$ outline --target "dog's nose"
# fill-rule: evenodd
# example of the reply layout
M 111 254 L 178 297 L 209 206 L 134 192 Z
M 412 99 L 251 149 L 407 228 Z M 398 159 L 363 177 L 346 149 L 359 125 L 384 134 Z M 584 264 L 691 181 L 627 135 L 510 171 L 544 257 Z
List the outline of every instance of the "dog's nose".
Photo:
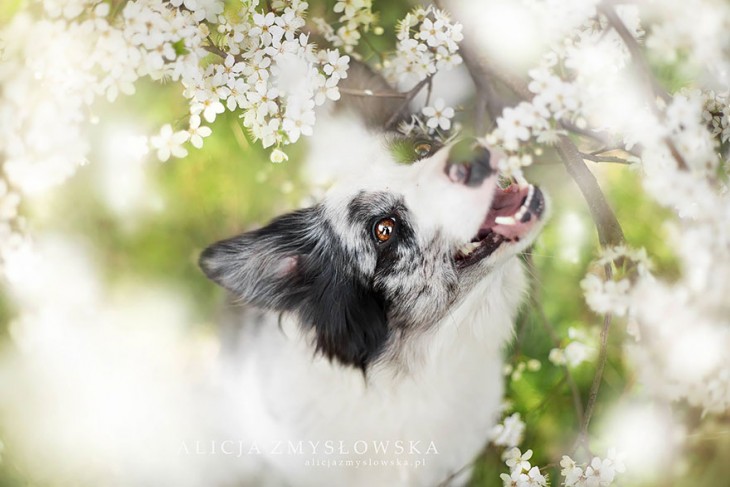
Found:
M 489 150 L 476 142 L 474 139 L 465 139 L 451 146 L 445 171 L 451 181 L 469 186 L 480 186 L 485 179 L 492 175 L 494 171 L 491 165 L 491 154 Z

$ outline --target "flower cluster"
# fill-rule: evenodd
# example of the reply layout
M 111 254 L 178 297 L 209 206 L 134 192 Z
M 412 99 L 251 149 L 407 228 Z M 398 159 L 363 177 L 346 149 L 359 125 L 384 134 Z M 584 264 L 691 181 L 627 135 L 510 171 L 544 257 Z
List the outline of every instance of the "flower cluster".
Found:
M 619 78 L 628 62 L 630 54 L 618 34 L 608 26 L 606 19 L 598 13 L 593 2 L 586 2 L 582 7 L 572 10 L 576 17 L 572 21 L 577 27 L 555 42 L 551 50 L 544 56 L 540 65 L 528 72 L 530 79 L 527 87 L 532 96 L 531 100 L 521 102 L 516 106 L 506 108 L 497 120 L 497 126 L 486 138 L 487 143 L 501 147 L 507 156 L 500 161 L 499 169 L 506 176 L 521 179 L 523 168 L 532 164 L 534 157 L 542 154 L 542 145 L 553 145 L 571 130 L 598 129 L 612 130 L 626 134 L 627 142 L 636 125 L 631 125 L 628 131 L 625 119 L 613 120 L 609 117 L 596 117 L 606 113 L 607 93 L 616 93 Z M 621 6 L 617 12 L 631 27 L 631 34 L 638 39 L 643 35 L 635 7 Z M 552 35 L 565 30 L 561 29 L 552 29 Z
M 552 364 L 559 366 L 568 365 L 566 366 L 575 367 L 586 361 L 590 360 L 594 357 L 597 350 L 594 344 L 595 340 L 590 337 L 582 330 L 572 327 L 568 328 L 568 343 L 562 348 L 553 348 L 549 353 L 549 359 Z
M 399 25 L 397 49 L 395 56 L 387 61 L 384 71 L 385 76 L 393 83 L 415 84 L 440 70 L 449 70 L 462 63 L 462 59 L 458 52 L 458 43 L 463 40 L 462 25 L 456 22 L 452 22 L 446 13 L 440 10 L 430 6 L 426 8 L 419 7 L 405 17 Z
M 508 447 L 514 447 L 519 445 L 522 441 L 525 429 L 525 423 L 523 422 L 519 413 L 514 413 L 505 418 L 503 422 L 494 426 L 490 435 L 490 439 L 493 444 L 497 446 Z
M 347 53 L 352 53 L 355 47 L 358 45 L 363 33 L 370 31 L 375 24 L 377 19 L 372 10 L 372 0 L 339 0 L 334 7 L 334 12 L 340 14 L 339 21 L 339 27 L 334 27 L 321 18 L 314 18 L 313 22 L 319 33 L 336 48 L 341 48 Z M 373 30 L 377 33 L 382 33 L 382 29 L 377 27 Z
M 504 461 L 510 469 L 510 474 L 503 473 L 499 475 L 502 480 L 505 487 L 544 487 L 548 485 L 548 480 L 546 476 L 541 473 L 539 467 L 531 465 L 529 461 L 533 454 L 532 450 L 528 450 L 523 453 L 517 447 L 507 450 L 503 456 Z
M 123 8 L 111 12 L 110 4 L 99 0 L 76 0 L 69 2 L 44 0 L 41 19 L 23 10 L 0 32 L 3 42 L 0 67 L 0 137 L 2 172 L 2 216 L 0 226 L 4 248 L 17 241 L 21 225 L 16 218 L 19 195 L 39 193 L 64 181 L 86 162 L 90 148 L 87 125 L 98 122 L 93 105 L 101 96 L 112 103 L 120 94 L 132 95 L 140 77 L 180 82 L 189 101 L 190 113 L 187 128 L 164 124 L 158 134 L 150 138 L 151 147 L 160 160 L 187 155 L 187 143 L 199 149 L 212 131 L 208 125 L 227 109 L 241 112 L 244 124 L 265 147 L 294 143 L 303 135 L 310 135 L 315 121 L 314 108 L 340 96 L 337 84 L 347 76 L 349 56 L 341 56 L 337 50 L 317 50 L 301 32 L 308 3 L 298 0 L 272 2 L 271 11 L 258 10 L 258 1 L 244 2 L 238 12 L 224 17 L 222 0 L 133 0 L 123 3 Z M 287 156 L 277 148 L 271 159 L 284 160 Z
M 637 278 L 651 279 L 651 263 L 648 258 L 645 249 L 631 249 L 625 246 L 603 248 L 600 256 L 595 262 L 596 272 L 587 274 L 581 282 L 581 286 L 588 305 L 593 311 L 600 314 L 613 313 L 619 316 L 626 316 L 631 305 L 633 285 Z M 599 273 L 608 267 L 612 269 L 601 277 Z
M 561 474 L 564 478 L 564 487 L 606 487 L 610 485 L 614 482 L 617 473 L 621 473 L 625 471 L 625 467 L 621 455 L 616 453 L 615 449 L 611 449 L 605 459 L 598 457 L 593 457 L 589 463 L 584 465 L 578 465 L 570 456 L 563 456 L 560 465 L 562 467 Z
M 723 145 L 730 140 L 730 94 L 726 92 L 724 93 L 717 93 L 709 89 L 707 92 L 703 93 L 704 97 L 704 104 L 702 114 L 703 121 L 708 125 L 711 135 L 720 140 Z
M 20 202 L 20 196 L 17 191 L 13 190 L 4 179 L 0 178 L 0 273 L 4 273 L 4 262 L 27 243 L 22 231 L 25 225 L 25 221 L 18 213 L 18 209 Z
M 316 118 L 314 109 L 330 100 L 338 100 L 340 96 L 337 84 L 347 76 L 349 56 L 341 56 L 338 50 L 316 50 L 305 34 L 299 32 L 305 23 L 303 16 L 308 4 L 298 1 L 288 3 L 279 10 L 266 13 L 249 8 L 242 17 L 246 19 L 237 23 L 223 22 L 218 30 L 223 34 L 225 43 L 214 50 L 222 57 L 219 63 L 209 64 L 192 79 L 183 81 L 186 96 L 190 99 L 191 121 L 188 132 L 194 145 L 199 145 L 207 131 L 201 132 L 200 117 L 210 124 L 225 110 L 241 110 L 244 125 L 265 148 L 294 143 L 303 135 L 312 135 Z M 280 159 L 278 148 L 275 158 Z
M 510 377 L 512 381 L 517 381 L 521 379 L 525 371 L 532 372 L 536 372 L 540 370 L 542 366 L 541 362 L 535 358 L 524 361 L 524 360 L 517 361 L 516 365 L 510 364 L 506 364 L 503 370 L 504 375 Z

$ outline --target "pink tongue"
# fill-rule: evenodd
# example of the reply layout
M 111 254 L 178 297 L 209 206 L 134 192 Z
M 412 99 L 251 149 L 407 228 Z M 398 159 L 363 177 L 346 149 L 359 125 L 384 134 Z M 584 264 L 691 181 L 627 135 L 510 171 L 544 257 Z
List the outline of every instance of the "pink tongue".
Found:
M 526 188 L 521 190 L 514 184 L 503 190 L 497 189 L 491 208 L 481 228 L 491 228 L 502 227 L 495 224 L 495 219 L 500 216 L 513 216 L 519 209 L 523 200 L 527 195 L 528 189 Z

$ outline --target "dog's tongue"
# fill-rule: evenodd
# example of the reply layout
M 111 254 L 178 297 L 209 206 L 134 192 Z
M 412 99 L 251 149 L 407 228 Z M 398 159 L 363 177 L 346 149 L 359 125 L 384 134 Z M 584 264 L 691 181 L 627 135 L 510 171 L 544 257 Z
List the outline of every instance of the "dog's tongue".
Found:
M 526 222 L 522 222 L 518 220 L 521 215 L 518 215 L 529 194 L 529 187 L 521 188 L 514 184 L 505 189 L 497 189 L 492 204 L 491 208 L 481 228 L 480 234 L 485 230 L 494 232 L 508 239 L 513 239 L 522 235 L 529 220 L 529 216 Z

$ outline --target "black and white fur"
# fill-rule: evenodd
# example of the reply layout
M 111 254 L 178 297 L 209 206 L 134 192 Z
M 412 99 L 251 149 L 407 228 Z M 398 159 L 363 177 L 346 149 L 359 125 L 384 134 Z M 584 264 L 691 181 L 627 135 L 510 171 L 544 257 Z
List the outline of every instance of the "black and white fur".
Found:
M 214 244 L 203 252 L 200 263 L 206 275 L 230 291 L 236 302 L 247 305 L 232 312 L 233 327 L 240 333 L 226 345 L 230 350 L 226 380 L 225 416 L 236 418 L 226 434 L 258 442 L 336 442 L 350 452 L 329 455 L 324 447 L 305 447 L 303 454 L 257 455 L 254 483 L 315 486 L 436 485 L 470 462 L 483 446 L 498 416 L 503 393 L 501 349 L 511 336 L 515 316 L 527 283 L 517 255 L 531 244 L 541 225 L 544 201 L 515 241 L 505 241 L 469 265 L 457 262 L 464 245 L 476 237 L 499 191 L 496 175 L 487 167 L 479 177 L 454 178 L 449 169 L 454 162 L 454 147 L 437 147 L 423 159 L 410 165 L 396 164 L 387 146 L 390 135 L 380 127 L 400 100 L 368 100 L 366 113 L 345 110 L 319 121 L 309 164 L 316 177 L 328 171 L 335 183 L 319 203 L 278 217 L 267 226 Z M 372 441 L 415 442 L 420 455 L 408 450 L 399 458 L 426 461 L 418 468 L 410 466 L 319 468 L 305 465 L 305 460 L 396 458 L 395 447 L 383 454 L 374 452 Z M 393 218 L 396 230 L 386 243 L 374 238 L 373 227 L 381 218 Z M 360 440 L 370 445 L 366 456 L 356 453 L 351 446 Z M 475 149 L 475 159 L 484 158 L 484 149 Z M 486 154 L 492 165 L 498 153 Z

